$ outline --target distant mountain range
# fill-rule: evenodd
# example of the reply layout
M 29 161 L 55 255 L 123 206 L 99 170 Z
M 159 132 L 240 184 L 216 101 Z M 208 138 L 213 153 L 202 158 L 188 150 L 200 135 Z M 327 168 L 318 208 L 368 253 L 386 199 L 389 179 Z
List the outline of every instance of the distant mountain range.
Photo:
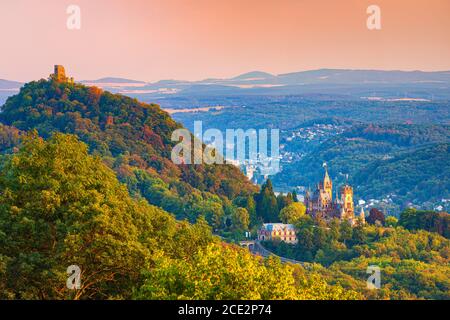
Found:
M 10 90 L 17 89 L 17 90 L 24 84 L 20 82 L 6 80 L 2 79 L 0 79 L 0 90 Z
M 20 87 L 22 87 L 23 83 L 19 82 L 1 79 L 0 80 L 0 105 L 1 105 L 5 102 L 8 97 L 18 92 Z
M 163 80 L 153 83 L 122 78 L 108 77 L 95 80 L 79 81 L 84 84 L 98 86 L 116 93 L 120 93 L 136 97 L 145 101 L 151 101 L 165 99 L 171 99 L 176 96 L 187 97 L 204 96 L 263 95 L 305 95 L 318 94 L 343 95 L 353 98 L 382 99 L 386 98 L 437 99 L 450 99 L 450 71 L 427 72 L 421 71 L 393 71 L 371 70 L 329 69 L 313 70 L 275 75 L 260 71 L 248 72 L 229 79 L 207 79 L 199 81 Z M 0 89 L 15 89 L 21 86 L 19 82 L 0 80 Z
M 111 77 L 104 77 L 106 78 L 102 78 L 95 80 L 85 80 L 81 82 L 86 83 L 109 83 L 126 84 L 130 83 L 139 84 L 146 84 L 146 82 L 128 79 L 123 78 Z
M 346 70 L 342 69 L 321 69 L 317 70 L 289 73 L 276 75 L 260 71 L 248 72 L 229 79 L 207 79 L 199 81 L 164 80 L 152 83 L 148 83 L 118 78 L 105 78 L 91 83 L 112 91 L 136 97 L 145 101 L 156 101 L 164 105 L 163 100 L 190 97 L 251 95 L 299 95 L 324 94 L 345 96 L 349 98 L 386 99 L 398 98 L 407 99 L 450 99 L 450 71 L 431 72 L 415 71 Z M 88 84 L 87 80 L 82 82 Z

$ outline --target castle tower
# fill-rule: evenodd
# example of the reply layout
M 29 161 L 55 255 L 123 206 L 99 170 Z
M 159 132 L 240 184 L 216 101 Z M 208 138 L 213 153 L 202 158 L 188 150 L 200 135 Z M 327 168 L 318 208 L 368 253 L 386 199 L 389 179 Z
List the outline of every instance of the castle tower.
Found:
M 56 81 L 61 82 L 73 82 L 73 78 L 68 78 L 65 73 L 65 68 L 61 65 L 55 65 L 54 68 L 54 73 L 50 75 L 50 78 Z
M 304 202 L 307 209 L 309 209 L 310 199 L 310 194 L 309 189 L 307 189 L 304 196 Z
M 55 65 L 54 68 L 54 79 L 58 81 L 65 81 L 66 79 L 65 70 L 63 66 L 61 65 Z
M 330 178 L 328 173 L 327 166 L 328 165 L 324 164 L 325 172 L 325 174 L 323 182 L 323 187 L 327 194 L 329 195 L 330 199 L 332 199 L 332 182 Z
M 347 218 L 353 218 L 354 216 L 354 212 L 353 193 L 353 189 L 352 187 L 348 185 L 344 185 L 341 189 L 341 204 Z

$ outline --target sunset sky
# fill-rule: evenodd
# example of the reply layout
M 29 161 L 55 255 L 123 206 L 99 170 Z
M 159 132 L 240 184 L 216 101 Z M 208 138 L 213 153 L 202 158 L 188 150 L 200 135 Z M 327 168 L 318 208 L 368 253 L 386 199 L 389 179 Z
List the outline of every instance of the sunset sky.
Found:
M 163 79 L 176 79 L 195 80 L 213 77 L 224 78 L 255 70 L 260 70 L 276 74 L 321 68 L 428 70 L 450 70 L 450 0 L 197 0 L 0 0 L 0 29 L 1 39 L 0 62 L 0 78 L 12 80 L 25 81 L 46 77 L 54 64 L 63 64 L 70 75 L 78 79 L 94 79 L 106 76 L 126 77 L 139 80 L 152 81 Z M 381 7 L 382 30 L 372 32 L 366 28 L 367 8 L 371 3 Z M 68 30 L 66 26 L 67 17 L 66 8 L 73 3 L 81 8 L 81 30 Z

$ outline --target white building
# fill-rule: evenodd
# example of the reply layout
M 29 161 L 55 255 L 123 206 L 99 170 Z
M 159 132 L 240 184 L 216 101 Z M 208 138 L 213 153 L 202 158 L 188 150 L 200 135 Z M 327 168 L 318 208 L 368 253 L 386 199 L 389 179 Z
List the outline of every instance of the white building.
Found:
M 278 239 L 287 243 L 295 244 L 298 241 L 296 235 L 295 228 L 292 224 L 274 223 L 265 223 L 258 231 L 258 240 L 263 241 L 272 241 Z

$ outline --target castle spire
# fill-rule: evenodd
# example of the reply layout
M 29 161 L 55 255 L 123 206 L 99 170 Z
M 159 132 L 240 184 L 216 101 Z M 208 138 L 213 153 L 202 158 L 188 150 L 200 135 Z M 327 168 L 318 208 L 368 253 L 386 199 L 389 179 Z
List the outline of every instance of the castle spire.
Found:
M 322 185 L 324 190 L 326 191 L 330 199 L 332 199 L 332 182 L 329 176 L 327 168 L 327 164 L 325 163 L 324 162 L 323 166 L 325 169 L 325 174 Z
M 324 162 L 323 165 L 325 172 L 324 180 L 328 179 L 329 181 L 330 179 L 328 172 L 328 167 L 326 162 Z
M 365 214 L 363 206 L 361 206 L 360 218 L 362 223 L 365 224 Z

